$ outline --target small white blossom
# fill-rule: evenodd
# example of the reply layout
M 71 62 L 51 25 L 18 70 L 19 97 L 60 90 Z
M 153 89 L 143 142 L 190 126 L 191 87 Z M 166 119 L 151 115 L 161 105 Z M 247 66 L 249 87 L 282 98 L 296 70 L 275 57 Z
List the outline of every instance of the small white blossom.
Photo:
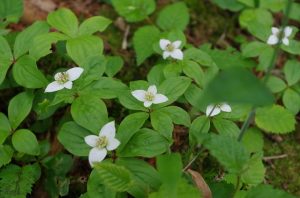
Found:
M 116 131 L 115 126 L 115 122 L 113 121 L 104 125 L 100 131 L 98 136 L 94 135 L 89 135 L 84 138 L 85 141 L 89 146 L 94 147 L 90 150 L 89 155 L 89 162 L 92 167 L 93 167 L 94 163 L 99 162 L 100 162 L 104 159 L 107 154 L 107 151 L 111 151 L 116 149 L 120 144 L 119 140 L 115 138 L 115 133 Z
M 150 85 L 147 91 L 143 90 L 136 90 L 131 92 L 132 95 L 138 100 L 142 102 L 144 102 L 144 106 L 146 107 L 150 107 L 153 104 L 157 104 L 162 103 L 168 101 L 168 99 L 165 95 L 157 93 L 157 89 L 155 85 Z
M 181 44 L 181 41 L 179 40 L 172 42 L 168 40 L 164 39 L 160 39 L 160 47 L 163 51 L 163 58 L 165 59 L 169 57 L 170 56 L 175 59 L 182 60 L 183 58 L 183 52 L 179 48 Z
M 83 73 L 84 69 L 79 67 L 75 67 L 73 68 L 68 70 L 64 72 L 60 72 L 56 74 L 55 75 L 54 77 L 55 81 L 51 83 L 46 87 L 45 92 L 54 92 L 63 89 L 63 88 L 72 89 L 73 83 L 73 81 L 77 80 L 80 76 Z
M 272 33 L 269 37 L 267 41 L 267 44 L 272 45 L 274 45 L 278 43 L 279 41 L 279 37 L 280 33 L 282 30 L 275 27 L 272 27 L 271 30 Z M 289 41 L 288 37 L 291 36 L 292 32 L 292 28 L 287 26 L 288 27 L 285 27 L 283 31 L 284 31 L 283 34 L 282 43 L 285 45 L 289 45 Z
M 230 106 L 226 103 L 220 103 L 222 104 L 214 105 L 209 105 L 206 109 L 206 116 L 208 116 L 212 117 L 219 114 L 220 112 L 221 114 L 221 111 L 227 112 L 231 112 L 232 110 Z

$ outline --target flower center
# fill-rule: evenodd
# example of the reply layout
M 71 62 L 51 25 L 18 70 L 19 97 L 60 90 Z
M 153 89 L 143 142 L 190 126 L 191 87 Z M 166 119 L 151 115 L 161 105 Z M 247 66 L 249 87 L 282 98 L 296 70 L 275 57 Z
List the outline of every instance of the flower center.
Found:
M 155 97 L 155 95 L 154 94 L 150 92 L 146 92 L 145 96 L 145 100 L 149 101 L 153 101 Z
M 64 84 L 69 81 L 69 76 L 66 72 L 62 72 L 58 74 L 58 78 L 57 82 L 60 84 Z
M 166 50 L 170 52 L 174 51 L 175 48 L 171 43 L 166 46 Z
M 99 138 L 96 144 L 96 147 L 99 148 L 104 148 L 108 145 L 108 141 L 107 137 L 103 136 Z

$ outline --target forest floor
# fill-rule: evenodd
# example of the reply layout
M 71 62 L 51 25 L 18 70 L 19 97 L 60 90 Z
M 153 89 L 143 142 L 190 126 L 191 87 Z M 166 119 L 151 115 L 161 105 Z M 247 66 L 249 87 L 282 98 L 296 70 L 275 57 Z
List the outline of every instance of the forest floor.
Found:
M 101 36 L 105 42 L 105 53 L 108 54 L 112 53 L 123 57 L 125 61 L 125 66 L 118 76 L 125 82 L 134 79 L 138 76 L 140 80 L 145 77 L 151 66 L 150 64 L 139 67 L 133 70 L 130 66 L 134 64 L 134 54 L 130 42 L 127 43 L 127 49 L 121 49 L 122 42 L 124 42 L 124 35 L 126 28 L 130 27 L 128 38 L 130 38 L 134 31 L 140 24 L 127 24 L 123 19 L 119 18 L 111 6 L 100 0 L 25 0 L 25 9 L 23 18 L 19 24 L 11 25 L 14 30 L 21 30 L 28 25 L 37 20 L 45 20 L 48 13 L 60 7 L 67 7 L 74 11 L 81 20 L 90 16 L 99 15 L 106 16 L 114 21 L 113 25 Z M 216 6 L 209 1 L 205 0 L 201 1 L 197 0 L 184 0 L 189 5 L 191 18 L 191 22 L 185 33 L 187 38 L 188 42 L 196 46 L 209 42 L 220 48 L 225 48 L 228 46 L 238 47 L 239 35 L 246 33 L 238 27 L 238 15 L 221 9 Z M 265 182 L 274 185 L 275 187 L 283 189 L 295 195 L 300 197 L 300 126 L 298 125 L 297 131 L 292 134 L 282 136 L 276 135 L 265 135 L 265 141 L 264 150 L 266 173 Z M 170 0 L 157 0 L 158 9 L 171 2 Z M 204 159 L 202 155 L 196 164 L 203 164 Z M 187 138 L 187 131 L 183 131 L 183 139 Z M 75 166 L 78 169 L 82 168 L 82 165 Z M 52 144 L 59 144 L 57 141 Z

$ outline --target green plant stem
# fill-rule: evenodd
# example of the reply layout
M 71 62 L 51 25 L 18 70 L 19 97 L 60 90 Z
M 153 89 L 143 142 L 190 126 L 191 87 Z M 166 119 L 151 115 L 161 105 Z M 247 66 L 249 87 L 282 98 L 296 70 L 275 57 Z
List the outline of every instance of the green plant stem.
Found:
M 241 180 L 241 178 L 238 174 L 236 186 L 234 192 L 233 191 L 233 196 L 231 197 L 235 197 L 236 193 L 238 192 Z
M 198 157 L 202 151 L 203 150 L 201 146 L 201 144 L 199 150 L 197 153 L 191 161 L 184 167 L 183 171 L 186 171 L 190 166 Z M 207 123 L 209 119 L 209 118 L 216 107 L 216 104 L 212 109 L 207 117 L 207 118 L 204 123 L 201 127 L 199 131 L 199 133 L 201 133 Z
M 272 71 L 276 65 L 276 62 L 277 58 L 280 54 L 280 49 L 281 41 L 283 37 L 284 31 L 283 31 L 286 26 L 287 26 L 289 15 L 291 8 L 293 0 L 288 0 L 286 8 L 284 17 L 282 21 L 282 27 L 279 36 L 279 42 L 276 44 L 274 53 L 273 54 L 268 68 L 266 72 L 265 78 L 263 79 L 262 83 L 265 84 L 267 83 Z M 238 141 L 241 141 L 245 133 L 245 132 L 250 125 L 250 124 L 254 117 L 256 109 L 254 106 L 248 115 L 247 118 L 243 124 L 238 137 Z

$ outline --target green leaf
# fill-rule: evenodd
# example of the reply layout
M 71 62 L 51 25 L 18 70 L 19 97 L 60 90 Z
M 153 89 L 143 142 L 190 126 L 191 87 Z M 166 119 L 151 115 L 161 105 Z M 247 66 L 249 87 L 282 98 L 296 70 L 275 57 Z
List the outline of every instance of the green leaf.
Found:
M 239 134 L 240 130 L 238 126 L 232 121 L 216 117 L 212 121 L 215 127 L 219 134 L 229 136 L 233 138 L 237 138 Z
M 139 65 L 142 63 L 149 57 L 154 53 L 153 46 L 153 44 L 159 40 L 159 36 L 160 32 L 159 29 L 154 26 L 144 26 L 135 31 L 133 38 L 133 46 L 137 56 L 137 65 Z
M 300 80 L 300 65 L 299 61 L 295 60 L 288 60 L 284 66 L 284 73 L 287 81 L 290 86 L 295 84 L 296 83 Z
M 296 40 L 291 40 L 290 38 L 290 42 L 288 46 L 286 45 L 281 45 L 281 49 L 291 54 L 296 55 L 300 55 L 300 42 Z
M 0 84 L 4 81 L 6 74 L 9 68 L 13 61 L 13 57 L 10 46 L 9 45 L 7 41 L 4 37 L 0 36 L 0 66 L 1 64 L 0 71 Z
M 9 120 L 8 119 L 5 114 L 4 114 L 0 112 L 0 145 L 2 145 L 11 132 L 12 131 Z
M 270 46 L 266 44 L 258 41 L 254 41 L 252 42 L 246 43 L 246 44 L 242 46 L 242 55 L 246 57 L 256 57 L 260 55 L 265 49 L 269 47 Z
M 10 163 L 11 159 L 13 155 L 14 151 L 11 147 L 12 146 L 6 145 L 0 145 L 0 168 L 5 165 L 9 163 Z
M 272 104 L 274 100 L 273 96 L 267 88 L 250 72 L 244 69 L 240 68 L 233 68 L 231 69 L 223 70 L 210 82 L 204 90 L 202 94 L 202 101 L 198 101 L 204 106 L 206 106 L 212 103 L 219 103 L 225 101 L 229 103 L 244 104 L 251 104 L 255 106 L 265 105 Z
M 176 197 L 178 184 L 181 178 L 183 165 L 182 164 L 181 158 L 180 154 L 176 153 L 172 153 L 174 154 L 170 154 L 162 155 L 157 157 L 156 165 L 162 182 L 162 186 L 161 186 L 157 196 L 150 196 L 153 197 Z
M 80 90 L 80 94 L 90 94 L 92 91 L 94 95 L 104 99 L 107 99 L 116 98 L 119 94 L 121 92 L 128 89 L 127 86 L 120 81 L 116 79 L 107 77 L 100 77 L 99 80 L 96 81 L 92 83 L 87 87 L 85 87 L 81 92 Z
M 173 132 L 173 127 L 174 127 L 172 123 L 172 119 L 167 114 L 162 111 L 158 110 L 151 112 L 150 116 L 151 118 L 151 124 L 154 129 L 164 136 L 171 142 L 172 142 Z
M 122 166 L 117 165 L 110 163 L 101 163 L 97 165 L 96 164 L 95 168 L 98 173 L 98 175 L 101 179 L 102 182 L 109 188 L 118 192 L 122 192 L 126 191 L 130 188 L 133 183 L 129 170 Z
M 252 153 L 259 152 L 263 151 L 264 141 L 262 132 L 259 129 L 255 128 L 250 128 L 246 130 L 243 137 L 242 142 L 245 147 L 249 153 Z
M 273 106 L 258 108 L 256 111 L 255 122 L 257 126 L 267 132 L 283 134 L 281 133 L 287 133 L 292 131 L 296 129 L 295 128 L 296 121 L 293 114 L 289 111 L 283 107 L 278 105 L 273 105 Z
M 182 31 L 185 30 L 185 29 L 189 22 L 189 12 L 187 7 L 185 3 L 181 2 L 177 3 L 175 3 L 167 6 L 161 11 L 159 12 L 156 23 L 162 29 L 167 31 L 177 29 Z
M 69 154 L 66 154 L 61 152 L 54 155 L 48 156 L 43 159 L 42 162 L 43 166 L 47 169 L 53 171 L 52 173 L 57 176 L 65 176 L 71 169 L 74 163 L 73 157 Z
M 105 103 L 99 98 L 95 96 L 94 97 L 92 93 L 88 95 L 82 95 L 75 99 L 71 107 L 71 112 L 72 116 L 76 123 L 85 128 L 95 133 L 99 132 L 101 128 L 108 120 L 108 115 Z
M 190 145 L 191 144 L 202 144 L 204 138 L 203 134 L 209 133 L 208 132 L 210 128 L 210 121 L 208 117 L 204 116 L 200 116 L 194 120 L 193 121 L 190 127 L 189 134 Z
M 205 141 L 204 140 L 204 145 L 210 152 L 220 163 L 222 165 L 227 169 L 229 173 L 236 174 L 238 174 L 242 172 L 245 166 L 249 159 L 249 155 L 245 148 L 244 148 L 242 143 L 237 141 L 236 138 L 232 139 L 234 138 L 224 135 L 211 135 L 209 139 Z
M 30 56 L 26 55 L 22 57 L 14 64 L 13 69 L 13 74 L 14 78 L 18 84 L 24 87 L 29 88 L 40 88 L 44 87 L 49 83 L 43 74 L 37 67 L 35 59 Z
M 198 102 L 201 100 L 203 90 L 199 88 L 199 87 L 194 84 L 190 84 L 190 85 L 184 94 L 184 96 L 189 103 L 198 110 L 201 110 L 202 109 L 201 105 L 202 104 Z
M 256 154 L 252 156 L 247 165 L 246 171 L 241 175 L 241 180 L 245 183 L 249 185 L 257 185 L 263 182 L 264 180 L 265 173 L 265 169 L 262 161 L 262 157 L 260 154 Z
M 185 77 L 171 77 L 162 82 L 158 89 L 158 93 L 164 94 L 164 95 L 168 97 L 168 101 L 164 103 L 161 105 L 159 106 L 165 106 L 172 103 L 177 100 L 180 96 L 184 94 L 184 93 L 187 89 L 191 83 L 191 81 L 189 78 Z
M 97 170 L 95 169 L 91 172 L 87 185 L 87 191 L 88 197 L 93 198 L 91 197 L 106 198 L 114 197 L 116 196 L 116 192 L 112 190 L 108 187 L 104 185 L 102 180 Z
M 183 65 L 183 73 L 187 76 L 193 79 L 199 86 L 203 86 L 204 84 L 203 80 L 204 78 L 204 73 L 201 67 L 196 63 L 192 61 L 189 61 L 184 64 Z
M 18 22 L 19 18 L 22 16 L 23 12 L 23 1 L 21 0 L 1 0 L 0 3 L 0 14 L 1 24 L 3 19 L 3 22 L 5 18 L 6 24 L 7 24 L 11 22 L 15 22 L 14 23 Z
M 91 135 L 91 132 L 81 127 L 74 122 L 65 122 L 59 131 L 58 135 L 58 139 L 59 141 L 65 148 L 67 150 L 71 153 L 77 156 L 88 156 L 89 150 L 90 152 L 91 147 L 86 144 L 84 140 L 85 136 Z M 98 132 L 94 134 L 98 135 Z
M 285 6 L 286 8 L 286 2 L 288 1 L 284 0 L 263 0 L 265 1 L 261 1 L 259 6 L 262 8 L 268 9 L 274 12 L 278 12 L 284 10 Z
M 79 31 L 78 34 L 81 35 L 91 35 L 98 31 L 102 32 L 103 31 L 111 24 L 111 20 L 107 18 L 100 16 L 95 16 L 90 18 L 89 18 L 84 21 L 79 27 Z
M 64 8 L 60 8 L 60 9 L 56 11 L 49 14 L 47 18 L 47 21 L 51 26 L 60 31 L 71 37 L 75 37 L 77 35 L 78 31 L 78 21 L 76 16 L 71 10 Z
M 282 100 L 285 107 L 296 115 L 299 112 L 300 108 L 300 94 L 292 89 L 288 89 L 284 92 Z
M 218 182 L 218 181 L 214 183 L 211 183 L 209 186 L 211 190 L 214 197 L 216 198 L 231 197 L 233 195 L 235 188 L 236 187 L 232 184 L 228 184 L 228 183 L 224 181 Z
M 177 183 L 180 178 L 181 178 L 183 165 L 182 164 L 181 157 L 179 153 L 174 153 L 172 154 L 168 154 L 157 156 L 157 160 L 156 164 L 158 171 L 160 175 L 161 180 L 163 183 L 171 186 Z
M 121 69 L 123 67 L 124 63 L 123 59 L 119 56 L 110 56 L 106 58 L 108 59 L 107 60 L 105 73 L 106 73 L 108 77 L 112 77 L 116 75 Z
M 141 21 L 147 18 L 147 16 L 151 14 L 155 10 L 156 4 L 154 0 L 111 0 L 114 7 L 118 13 L 120 15 L 125 18 L 128 22 L 136 22 Z
M 164 64 L 161 64 L 153 66 L 149 72 L 148 71 L 147 79 L 149 83 L 150 84 L 161 84 L 165 78 L 163 72 L 163 70 L 165 66 Z
M 80 84 L 80 89 L 81 87 L 83 88 L 90 84 L 90 83 L 94 81 L 98 81 L 101 78 L 105 71 L 106 67 L 106 58 L 102 55 L 99 54 L 99 55 L 90 56 L 85 59 L 81 65 L 84 69 L 85 71 L 85 77 L 81 79 L 83 80 L 77 84 Z M 89 94 L 88 92 L 87 94 Z
M 34 95 L 30 92 L 22 92 L 14 97 L 14 98 L 10 100 L 8 108 L 8 117 L 12 128 L 15 129 L 19 126 L 21 122 L 25 119 L 30 112 L 32 107 L 33 99 Z
M 128 109 L 133 110 L 137 110 L 146 111 L 148 110 L 144 107 L 143 102 L 138 101 L 137 99 L 133 97 L 130 90 L 123 90 L 125 91 L 120 91 L 118 95 L 119 100 L 122 105 Z
M 259 58 L 259 63 L 257 67 L 257 70 L 262 71 L 266 71 L 271 65 L 270 66 L 272 59 L 272 55 L 273 57 L 274 51 L 275 49 L 271 47 L 269 47 L 267 48 L 263 51 L 260 53 Z
M 247 29 L 250 33 L 263 41 L 266 41 L 271 32 L 271 28 L 273 24 L 273 18 L 270 12 L 265 9 L 259 8 L 255 9 L 245 9 L 239 16 L 239 22 L 241 26 L 247 28 Z
M 252 68 L 256 66 L 257 64 L 256 62 L 251 59 L 247 58 L 246 58 L 238 51 L 232 48 L 229 48 L 225 50 L 213 49 L 205 49 L 205 51 L 212 59 L 215 64 L 212 64 L 209 66 L 213 66 L 217 65 L 219 69 L 227 69 L 236 67 L 237 68 Z
M 17 35 L 14 46 L 14 53 L 15 59 L 16 59 L 23 55 L 27 53 L 30 48 L 33 47 L 33 42 L 35 38 L 39 35 L 47 33 L 49 31 L 49 27 L 46 22 L 42 22 L 38 21 L 33 24 Z
M 147 197 L 149 191 L 157 190 L 159 187 L 161 183 L 159 175 L 156 169 L 152 166 L 143 160 L 139 159 L 131 158 L 118 158 L 116 162 L 119 165 L 121 165 L 127 168 L 131 173 L 134 183 L 128 191 L 131 194 L 136 197 Z
M 9 69 L 12 64 L 12 61 L 4 57 L 2 57 L 1 53 L 0 55 L 0 66 L 1 64 L 0 71 L 0 85 L 2 84 L 5 79 L 7 73 Z
M 209 67 L 215 65 L 215 64 L 212 58 L 209 54 L 204 51 L 200 49 L 194 48 L 188 48 L 188 49 L 184 51 L 184 58 L 188 60 L 192 60 L 203 66 L 205 66 Z
M 120 157 L 134 157 L 138 156 L 150 158 L 158 155 L 163 153 L 168 149 L 168 145 L 169 143 L 166 138 L 159 133 L 153 130 L 145 128 L 143 128 L 136 132 L 126 145 L 125 147 L 119 154 Z
M 213 2 L 223 9 L 227 9 L 231 11 L 238 11 L 244 8 L 245 6 L 239 2 L 235 0 L 213 0 Z
M 118 151 L 121 151 L 126 145 L 132 136 L 142 127 L 149 116 L 147 113 L 141 112 L 137 112 L 139 113 L 134 113 L 127 116 L 120 124 L 116 137 L 121 143 L 119 147 L 118 146 Z
M 176 62 L 168 64 L 164 67 L 164 69 L 163 71 L 165 78 L 175 77 L 180 76 L 180 75 L 182 72 L 182 63 L 180 62 Z
M 51 47 L 52 49 L 52 44 L 62 40 L 66 40 L 68 38 L 66 35 L 56 32 L 52 32 L 50 33 L 49 33 L 38 35 L 34 38 L 32 47 L 29 50 L 29 55 L 36 59 L 34 60 L 39 60 L 40 58 L 52 53 Z
M 161 111 L 165 113 L 172 119 L 173 123 L 180 125 L 185 125 L 183 126 L 189 127 L 191 123 L 189 114 L 183 109 L 179 107 L 175 106 L 170 106 L 162 108 L 158 111 Z
M 30 130 L 24 129 L 20 129 L 13 133 L 12 138 L 12 143 L 14 147 L 18 152 L 27 154 L 32 155 L 38 155 L 40 154 L 40 150 L 38 142 L 36 137 L 34 133 L 33 134 Z
M 264 184 L 262 184 L 258 186 L 250 189 L 246 195 L 246 198 L 262 198 L 269 197 L 271 194 L 272 196 L 272 198 L 296 198 L 295 196 L 288 194 L 288 193 L 278 189 L 274 189 L 272 186 Z
M 67 41 L 66 47 L 68 55 L 79 65 L 83 65 L 85 62 L 87 58 L 101 54 L 102 54 L 103 50 L 103 43 L 102 39 L 96 36 L 86 35 L 84 35 Z
M 183 178 L 181 178 L 178 182 L 178 186 L 177 184 L 176 188 L 169 188 L 169 189 L 164 186 L 161 187 L 158 192 L 151 193 L 149 197 L 150 198 L 154 198 L 169 197 L 170 195 L 173 197 L 179 197 L 177 198 L 185 197 L 188 195 L 189 198 L 197 198 L 202 197 L 201 194 L 200 190 L 190 183 L 190 182 Z
M 0 171 L 0 193 L 2 198 L 17 198 L 26 197 L 31 191 L 31 189 L 34 183 L 40 178 L 41 174 L 41 169 L 40 167 L 37 163 L 32 165 L 28 165 L 21 167 L 18 166 L 13 164 L 7 166 Z
M 291 8 L 289 16 L 291 19 L 298 20 L 299 22 L 300 18 L 300 3 L 293 2 Z
M 286 86 L 285 82 L 281 79 L 275 76 L 271 75 L 268 79 L 266 83 L 266 86 L 270 89 L 272 93 L 277 93 L 283 91 L 286 87 Z

